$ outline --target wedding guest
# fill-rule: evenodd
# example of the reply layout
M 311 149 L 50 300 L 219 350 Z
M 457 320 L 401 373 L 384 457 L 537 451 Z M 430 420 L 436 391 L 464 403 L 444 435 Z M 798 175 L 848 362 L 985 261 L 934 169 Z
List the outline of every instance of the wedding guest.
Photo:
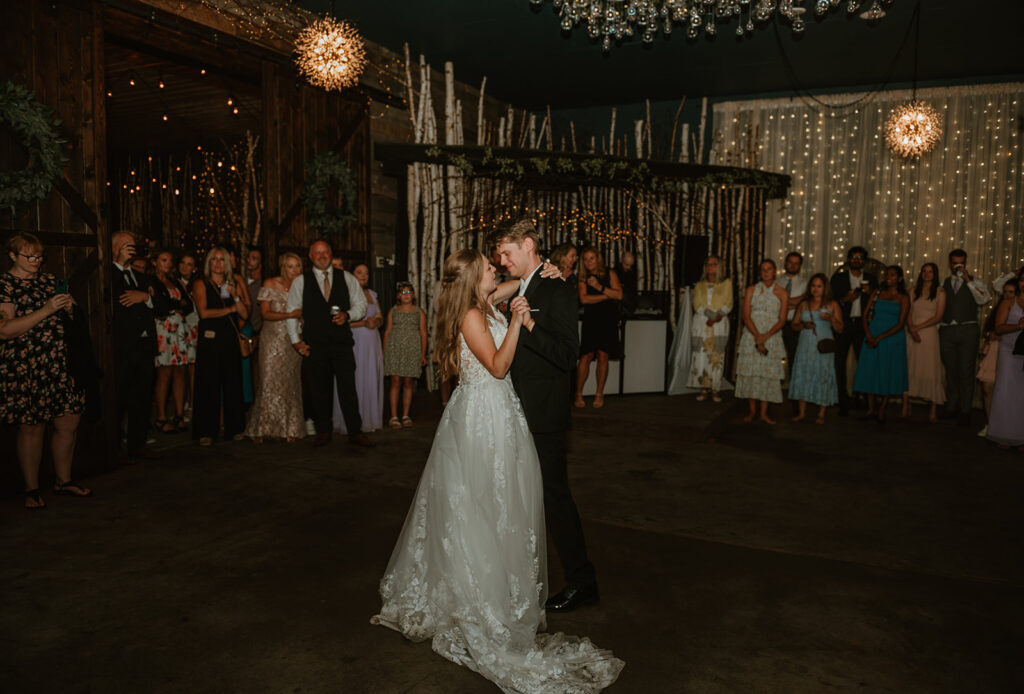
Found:
M 266 437 L 284 438 L 290 444 L 305 435 L 301 376 L 302 358 L 293 348 L 288 334 L 286 320 L 301 318 L 301 309 L 287 310 L 288 294 L 294 280 L 302 274 L 302 260 L 296 253 L 286 252 L 279 256 L 280 275 L 265 280 L 257 296 L 262 317 L 261 346 L 257 353 L 257 382 L 254 402 L 250 410 L 245 434 L 258 444 Z
M 589 376 L 590 364 L 596 358 L 596 389 L 592 404 L 594 408 L 603 407 L 604 401 L 603 392 L 608 373 L 610 359 L 622 359 L 622 349 L 618 329 L 619 313 L 616 302 L 623 298 L 622 287 L 615 271 L 606 268 L 603 260 L 594 247 L 586 247 L 581 254 L 582 266 L 577 284 L 578 299 L 583 308 L 583 314 L 580 344 L 580 356 L 577 368 L 574 407 L 581 408 L 586 406 L 581 392 Z
M 362 319 L 366 311 L 365 296 L 356 280 L 350 273 L 332 267 L 332 247 L 325 241 L 317 241 L 310 246 L 309 256 L 314 266 L 295 279 L 290 287 L 287 311 L 302 308 L 303 323 L 300 335 L 298 318 L 287 319 L 288 332 L 294 349 L 304 357 L 302 368 L 304 391 L 308 393 L 315 424 L 316 438 L 314 446 L 323 446 L 330 442 L 332 434 L 332 382 L 336 385 L 350 443 L 369 448 L 375 445 L 362 431 L 355 385 L 355 360 L 353 350 L 354 341 L 350 323 Z
M 187 294 L 192 304 L 192 311 L 185 315 L 185 322 L 188 332 L 185 356 L 186 370 L 183 423 L 190 423 L 194 404 L 194 375 L 196 346 L 198 339 L 198 328 L 199 318 L 192 295 L 192 287 L 195 280 L 198 262 L 194 254 L 186 252 L 179 257 L 176 269 L 176 279 L 181 287 Z
M 939 350 L 938 324 L 945 309 L 945 293 L 939 285 L 939 269 L 935 263 L 924 263 L 912 292 L 913 298 L 907 324 L 908 391 L 903 394 L 902 417 L 909 417 L 911 413 L 910 397 L 923 398 L 931 403 L 929 421 L 937 421 L 937 407 L 946 401 L 942 381 L 942 366 Z
M 806 278 L 801 275 L 803 256 L 798 252 L 793 251 L 787 254 L 784 263 L 784 274 L 776 281 L 789 295 L 787 321 L 782 330 L 782 336 L 786 351 L 787 361 L 791 376 L 793 365 L 800 333 L 792 327 L 797 306 L 802 300 L 807 292 L 808 282 Z M 797 401 L 790 397 L 793 401 L 794 415 L 797 408 Z
M 818 405 L 816 424 L 824 424 L 827 407 L 834 405 L 838 402 L 838 391 L 833 354 L 831 350 L 822 351 L 822 345 L 835 347 L 834 335 L 842 332 L 843 326 L 842 312 L 837 302 L 833 300 L 829 283 L 825 274 L 819 273 L 812 276 L 806 298 L 799 300 L 791 323 L 798 336 L 798 343 L 790 377 L 789 398 L 798 402 L 798 412 L 793 418 L 794 423 L 806 417 L 807 402 Z
M 733 290 L 731 281 L 725 277 L 724 265 L 718 256 L 712 255 L 705 260 L 703 275 L 692 291 L 693 318 L 691 325 L 691 364 L 687 387 L 701 389 L 696 399 L 703 402 L 709 395 L 714 402 L 722 402 L 719 393 L 724 370 L 726 349 L 729 333 L 728 315 L 733 308 Z
M 848 250 L 846 266 L 835 272 L 830 281 L 832 296 L 838 301 L 843 312 L 843 331 L 836 336 L 835 364 L 839 401 L 839 416 L 847 416 L 849 408 L 849 396 L 847 386 L 847 361 L 851 347 L 859 362 L 864 338 L 863 317 L 870 296 L 877 286 L 877 279 L 873 274 L 863 270 L 867 257 L 866 248 L 855 246 Z
M 1013 300 L 1005 300 L 1000 304 L 995 321 L 995 330 L 1000 336 L 996 378 L 992 401 L 991 417 L 987 429 L 987 438 L 1004 449 L 1015 447 L 1020 451 L 1024 451 L 1024 355 L 1014 350 L 1024 328 L 1024 296 L 1020 281 L 1015 278 L 1005 281 L 1003 289 L 1013 293 Z
M 244 427 L 242 389 L 242 372 L 238 322 L 248 317 L 248 307 L 242 296 L 248 292 L 234 271 L 228 251 L 223 247 L 215 247 L 208 252 L 204 264 L 203 279 L 194 284 L 193 295 L 200 318 L 196 360 L 195 407 L 193 421 L 193 437 L 203 446 L 210 446 L 217 437 L 223 408 L 223 426 L 225 439 L 241 439 Z
M 390 377 L 389 401 L 391 416 L 387 424 L 393 428 L 410 427 L 414 424 L 409 415 L 415 383 L 426 363 L 427 330 L 425 313 L 416 305 L 414 289 L 410 283 L 404 281 L 398 285 L 397 304 L 388 311 L 383 341 L 383 374 Z M 399 390 L 402 394 L 402 418 L 398 417 Z
M 156 271 L 155 291 L 161 294 L 168 307 L 168 314 L 162 318 L 156 318 L 157 354 L 155 358 L 156 372 L 155 391 L 156 417 L 155 426 L 165 433 L 184 431 L 185 382 L 187 377 L 188 349 L 191 331 L 184 317 L 195 310 L 190 296 L 173 274 L 174 263 L 171 251 L 163 250 L 156 254 L 154 263 Z M 175 407 L 175 417 L 169 418 L 166 413 L 169 390 L 173 396 Z
M 56 476 L 53 494 L 88 497 L 92 491 L 73 480 L 71 474 L 78 425 L 85 406 L 85 390 L 73 378 L 70 371 L 67 345 L 65 341 L 66 321 L 81 320 L 83 316 L 72 318 L 73 299 L 63 286 L 58 293 L 58 282 L 52 274 L 39 272 L 44 260 L 44 247 L 37 237 L 28 233 L 18 233 L 7 240 L 6 249 L 12 267 L 0 277 L 0 423 L 17 425 L 16 454 L 25 485 L 25 509 L 41 509 L 46 507 L 39 488 L 39 474 L 47 424 L 53 424 L 51 446 Z
M 578 259 L 578 254 L 576 246 L 570 242 L 557 245 L 551 252 L 550 257 L 550 262 L 556 266 L 559 270 L 563 279 L 571 286 L 575 287 L 576 283 L 576 274 L 575 270 Z M 500 264 L 496 266 L 501 271 Z M 492 258 L 492 266 L 495 262 Z
M 951 274 L 942 285 L 946 298 L 946 302 L 939 329 L 940 354 L 946 375 L 946 417 L 957 417 L 961 426 L 969 426 L 974 394 L 974 378 L 979 340 L 978 307 L 987 304 L 991 299 L 990 291 L 983 281 L 970 275 L 966 270 L 967 253 L 960 248 L 949 252 L 949 263 Z
M 142 275 L 148 276 L 153 274 L 153 266 L 148 257 L 144 256 L 137 256 L 131 259 L 130 264 L 131 268 L 137 276 Z
M 747 288 L 745 292 L 741 318 L 744 329 L 741 334 L 738 352 L 735 397 L 748 399 L 749 410 L 744 422 L 751 422 L 757 414 L 757 402 L 760 401 L 760 419 L 769 424 L 776 424 L 768 415 L 768 404 L 782 402 L 781 382 L 784 376 L 785 348 L 780 335 L 788 310 L 788 293 L 776 283 L 776 266 L 773 260 L 765 259 L 759 266 L 760 282 Z
M 223 246 L 228 251 L 230 264 L 234 270 L 230 280 L 239 286 L 239 298 L 245 305 L 248 312 L 248 318 L 235 317 L 235 321 L 241 334 L 248 338 L 254 338 L 256 334 L 251 318 L 256 311 L 250 297 L 249 288 L 243 275 L 244 269 L 240 263 L 238 255 L 233 244 L 228 243 Z M 241 355 L 241 377 L 243 400 L 243 410 L 253 402 L 255 392 L 253 377 L 254 363 L 253 354 Z M 252 343 L 254 347 L 257 343 L 254 339 Z
M 890 397 L 902 395 L 908 388 L 906 339 L 904 330 L 910 306 L 910 301 L 904 286 L 902 268 L 893 265 L 886 268 L 883 284 L 872 294 L 863 319 L 865 340 L 857 370 L 854 386 L 855 391 L 868 394 L 868 410 L 863 419 L 875 417 L 878 422 L 884 422 L 886 418 L 886 408 Z M 881 397 L 876 408 L 876 395 Z
M 112 293 L 117 299 L 114 305 L 113 320 L 113 344 L 117 400 L 117 420 L 119 424 L 124 420 L 127 456 L 120 462 L 130 463 L 137 459 L 158 459 L 162 456 L 146 446 L 157 345 L 155 325 L 156 318 L 166 315 L 168 307 L 163 295 L 155 291 L 152 278 L 135 272 L 130 265 L 136 254 L 136 239 L 129 231 L 119 231 L 112 236 Z
M 246 253 L 245 268 L 245 275 L 246 285 L 249 296 L 249 306 L 258 310 L 251 310 L 249 322 L 252 327 L 254 334 L 258 335 L 262 329 L 263 321 L 262 311 L 258 309 L 258 296 L 261 291 L 263 283 L 262 252 L 258 249 L 253 248 Z
M 356 366 L 355 374 L 356 390 L 362 424 L 362 431 L 371 432 L 382 428 L 383 408 L 383 363 L 381 338 L 379 329 L 383 323 L 379 302 L 376 292 L 368 287 L 370 273 L 367 265 L 359 264 L 354 268 L 352 273 L 362 289 L 366 300 L 367 308 L 365 317 L 351 324 L 354 342 L 353 349 Z M 336 432 L 346 434 L 347 430 L 336 397 L 335 401 L 334 424 Z
M 638 275 L 635 254 L 627 249 L 622 255 L 620 260 L 614 269 L 622 288 L 623 295 L 620 314 L 622 318 L 631 317 L 636 308 L 638 293 Z
M 1003 303 L 1015 301 L 1016 291 L 1012 286 L 1008 289 L 1005 282 L 1009 279 L 1016 279 L 1015 276 L 1000 278 L 999 286 L 1000 300 L 989 313 L 983 328 L 983 338 L 982 357 L 976 378 L 981 382 L 983 391 L 983 401 L 986 417 L 986 423 L 991 417 L 991 410 L 992 400 L 996 378 L 1000 336 L 995 330 L 997 314 Z M 984 437 L 987 435 L 987 424 L 977 435 Z

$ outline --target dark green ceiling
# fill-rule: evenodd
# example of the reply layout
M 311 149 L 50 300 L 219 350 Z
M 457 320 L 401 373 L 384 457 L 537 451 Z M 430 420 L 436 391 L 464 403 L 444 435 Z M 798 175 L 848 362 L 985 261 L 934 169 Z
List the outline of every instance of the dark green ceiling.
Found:
M 900 57 L 895 59 L 913 15 L 915 0 L 897 0 L 887 7 L 888 16 L 873 25 L 839 11 L 820 21 L 808 10 L 806 33 L 794 39 L 785 20 L 778 20 L 778 36 L 769 22 L 741 40 L 734 37 L 735 22 L 721 27 L 716 39 L 689 40 L 677 29 L 668 41 L 660 36 L 652 47 L 636 41 L 613 48 L 607 56 L 578 29 L 564 37 L 549 0 L 538 8 L 526 0 L 334 0 L 335 16 L 353 21 L 367 38 L 399 52 L 407 41 L 414 56 L 423 53 L 434 67 L 440 68 L 446 60 L 454 61 L 457 79 L 474 85 L 487 75 L 487 92 L 519 106 L 560 108 L 635 103 L 647 98 L 654 100 L 794 92 L 797 85 L 814 90 L 877 88 L 887 81 L 893 85 L 909 85 L 913 76 L 913 32 Z M 918 76 L 925 83 L 979 82 L 1021 77 L 1024 72 L 1024 1 L 924 0 Z M 331 8 L 331 0 L 300 0 L 305 8 L 322 12 Z M 804 5 L 812 9 L 814 0 L 804 0 Z

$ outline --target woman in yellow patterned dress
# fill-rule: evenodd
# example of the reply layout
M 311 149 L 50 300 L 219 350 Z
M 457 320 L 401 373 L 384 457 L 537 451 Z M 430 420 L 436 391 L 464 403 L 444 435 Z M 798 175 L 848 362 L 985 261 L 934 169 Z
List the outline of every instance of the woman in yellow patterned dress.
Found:
M 733 308 L 733 291 L 731 281 L 725 277 L 724 264 L 718 256 L 712 255 L 706 259 L 703 276 L 692 291 L 692 306 L 694 314 L 691 326 L 691 346 L 692 354 L 688 388 L 701 388 L 696 400 L 703 401 L 710 395 L 714 402 L 722 401 L 719 395 L 724 368 L 725 354 L 729 333 L 728 315 Z

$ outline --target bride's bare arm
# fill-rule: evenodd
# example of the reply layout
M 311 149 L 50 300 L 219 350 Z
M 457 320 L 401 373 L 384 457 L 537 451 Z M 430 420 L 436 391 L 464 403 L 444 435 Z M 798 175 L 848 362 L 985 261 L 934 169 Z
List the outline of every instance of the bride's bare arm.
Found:
M 510 368 L 518 341 L 522 319 L 522 313 L 514 312 L 506 335 L 500 347 L 496 347 L 484 316 L 479 310 L 474 308 L 468 311 L 461 325 L 461 332 L 470 350 L 487 370 L 496 378 L 504 378 Z
M 495 305 L 512 298 L 518 293 L 521 285 L 521 281 L 516 279 L 500 283 L 493 292 L 487 297 L 490 304 Z M 538 272 L 541 277 L 548 278 L 557 277 L 564 280 L 561 276 L 561 273 L 556 266 L 545 260 Z

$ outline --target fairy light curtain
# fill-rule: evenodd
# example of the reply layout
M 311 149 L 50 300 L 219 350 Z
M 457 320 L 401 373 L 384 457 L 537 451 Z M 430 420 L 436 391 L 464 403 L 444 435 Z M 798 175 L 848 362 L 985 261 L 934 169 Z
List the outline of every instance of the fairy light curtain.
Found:
M 829 104 L 859 103 L 840 110 L 797 99 L 723 102 L 713 106 L 713 125 L 719 136 L 711 161 L 791 174 L 793 184 L 786 199 L 767 203 L 766 253 L 780 261 L 792 249 L 805 254 L 805 270 L 830 272 L 844 261 L 847 248 L 863 244 L 874 259 L 902 266 L 910 282 L 924 262 L 932 261 L 945 268 L 948 251 L 959 246 L 968 252 L 970 269 L 988 281 L 1024 263 L 1024 240 L 1021 133 L 1018 129 L 1024 85 L 1011 83 L 918 90 L 918 95 L 945 115 L 946 131 L 937 149 L 917 160 L 902 160 L 886 150 L 882 125 L 890 110 L 910 98 L 910 91 L 890 91 L 872 95 L 844 94 L 820 98 Z M 745 146 L 753 138 L 755 147 Z

